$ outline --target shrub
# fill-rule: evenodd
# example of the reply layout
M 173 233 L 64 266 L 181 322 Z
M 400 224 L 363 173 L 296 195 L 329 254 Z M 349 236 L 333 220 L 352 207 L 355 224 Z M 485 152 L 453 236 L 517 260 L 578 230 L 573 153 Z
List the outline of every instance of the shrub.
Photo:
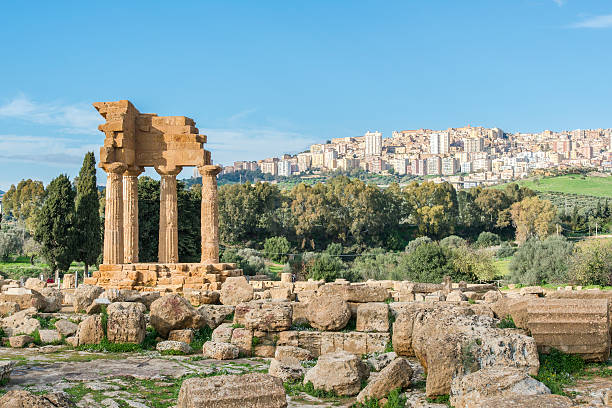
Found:
M 499 245 L 501 241 L 500 242 L 500 238 L 497 234 L 486 231 L 484 231 L 479 234 L 477 241 L 475 243 L 477 247 L 484 248 Z
M 398 274 L 398 266 L 400 255 L 395 253 L 386 253 L 382 248 L 375 248 L 367 254 L 363 254 L 355 259 L 351 267 L 351 274 L 359 280 L 364 281 L 370 279 L 378 280 L 395 279 L 394 277 Z
M 405 249 L 405 252 L 408 253 L 414 252 L 414 250 L 420 246 L 427 243 L 431 243 L 432 242 L 431 238 L 430 238 L 426 236 L 422 236 L 415 239 L 409 242 Z
M 345 277 L 346 265 L 339 258 L 330 255 L 326 253 L 322 253 L 314 259 L 314 261 L 309 269 L 308 277 L 316 280 L 320 280 L 322 279 L 328 282 L 334 281 L 336 279 Z
M 511 281 L 526 285 L 532 285 L 550 283 L 563 283 L 567 281 L 568 260 L 572 253 L 572 244 L 561 236 L 551 236 L 542 241 L 538 239 L 533 238 L 525 242 L 516 252 L 509 265 Z
M 455 235 L 452 235 L 445 238 L 440 241 L 440 246 L 450 249 L 454 249 L 462 247 L 467 245 L 467 244 L 466 240 L 460 237 Z
M 496 257 L 500 259 L 509 257 L 513 256 L 516 251 L 516 248 L 512 246 L 506 241 L 504 241 L 503 243 L 502 241 L 500 248 L 497 250 Z
M 330 255 L 337 256 L 342 255 L 343 251 L 343 247 L 342 244 L 338 243 L 330 243 L 324 252 Z
M 497 270 L 493 263 L 493 258 L 488 250 L 475 250 L 468 247 L 461 247 L 452 251 L 452 260 L 455 271 L 455 276 L 465 278 L 461 280 L 468 280 L 472 281 L 476 279 L 485 281 L 489 281 L 494 279 L 497 273 Z
M 267 258 L 279 263 L 285 263 L 287 260 L 287 254 L 290 250 L 290 244 L 288 240 L 284 237 L 274 237 L 266 239 L 264 246 L 264 253 Z
M 563 390 L 563 386 L 572 385 L 575 381 L 575 376 L 580 374 L 584 369 L 585 365 L 583 360 L 580 357 L 566 354 L 556 349 L 551 349 L 550 354 L 540 354 L 540 366 L 538 374 L 535 378 L 543 383 L 550 389 L 553 394 L 565 395 Z
M 240 269 L 242 269 L 245 275 L 251 276 L 261 274 L 267 274 L 268 269 L 263 258 L 257 256 L 258 252 L 249 248 L 241 249 L 237 251 L 234 249 L 225 249 L 221 258 L 221 262 L 228 263 L 236 263 Z
M 438 245 L 439 244 L 431 242 L 424 243 L 418 246 L 414 250 L 407 253 L 402 256 L 399 263 L 399 270 L 405 275 L 397 278 L 419 282 L 440 283 L 445 275 L 456 276 L 450 255 L 450 251 Z M 465 280 L 462 276 L 460 280 Z
M 612 240 L 599 240 L 593 240 L 583 241 L 575 245 L 575 249 L 570 262 L 569 277 L 572 281 L 582 285 L 599 285 L 606 286 L 612 284 Z
M 18 255 L 22 252 L 23 242 L 22 237 L 13 230 L 6 230 L 4 231 L 0 231 L 0 260 L 7 261 L 9 260 L 11 255 Z

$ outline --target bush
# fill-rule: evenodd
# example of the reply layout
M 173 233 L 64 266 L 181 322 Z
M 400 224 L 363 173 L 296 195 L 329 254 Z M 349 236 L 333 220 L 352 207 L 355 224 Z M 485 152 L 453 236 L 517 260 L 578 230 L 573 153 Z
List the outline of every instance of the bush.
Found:
M 357 279 L 363 281 L 370 279 L 378 280 L 395 279 L 396 275 L 398 275 L 398 266 L 400 255 L 396 253 L 387 253 L 381 248 L 375 248 L 367 254 L 363 254 L 355 259 L 351 267 L 351 274 Z
M 477 240 L 475 244 L 477 247 L 484 248 L 499 245 L 501 241 L 500 242 L 500 238 L 497 234 L 485 231 L 484 231 L 479 234 L 479 235 Z
M 226 249 L 221 256 L 221 262 L 228 263 L 236 263 L 240 269 L 242 269 L 244 274 L 250 276 L 261 274 L 267 274 L 268 269 L 263 258 L 256 256 L 258 252 L 249 248 L 236 251 L 235 249 Z
M 432 242 L 431 238 L 430 238 L 426 236 L 422 236 L 424 237 L 419 237 L 409 242 L 405 249 L 405 253 L 410 253 L 420 246 L 427 243 L 431 243 Z
M 399 270 L 405 275 L 397 278 L 404 280 L 409 280 L 419 282 L 423 282 L 438 283 L 442 281 L 444 276 L 448 275 L 452 276 L 456 275 L 452 263 L 450 251 L 432 242 L 420 244 L 413 250 L 402 256 L 399 263 Z M 464 280 L 463 276 L 458 280 Z
M 512 282 L 527 285 L 531 285 L 551 283 L 562 283 L 567 282 L 568 261 L 572 253 L 572 244 L 561 236 L 551 236 L 542 241 L 536 238 L 533 238 L 525 242 L 517 251 L 509 264 L 510 278 Z
M 338 243 L 330 243 L 324 252 L 328 254 L 333 256 L 337 256 L 342 255 L 343 251 L 343 247 L 342 244 Z
M 328 282 L 334 281 L 336 279 L 345 277 L 346 265 L 337 257 L 332 256 L 326 253 L 322 253 L 314 259 L 314 261 L 309 269 L 308 277 L 317 280 L 324 280 Z
M 506 241 L 504 241 L 503 243 L 502 241 L 500 248 L 497 250 L 496 257 L 500 259 L 510 257 L 514 255 L 516 251 L 516 248 L 512 246 Z
M 581 285 L 599 285 L 606 286 L 612 284 L 612 240 L 591 240 L 583 241 L 575 245 L 575 250 L 570 261 L 569 277 L 572 281 Z
M 466 246 L 467 244 L 466 240 L 460 237 L 455 235 L 452 235 L 445 238 L 440 241 L 440 246 L 450 249 L 454 249 Z
M 12 230 L 4 230 L 0 232 L 0 260 L 4 261 L 8 261 L 11 255 L 18 255 L 22 253 L 23 242 L 22 238 L 19 234 Z
M 538 374 L 535 378 L 543 383 L 550 389 L 553 394 L 565 395 L 562 387 L 574 384 L 575 380 L 575 376 L 580 375 L 583 371 L 585 366 L 584 362 L 580 357 L 569 355 L 552 348 L 549 354 L 540 354 L 540 366 Z
M 489 250 L 475 250 L 468 247 L 461 247 L 452 251 L 453 263 L 456 277 L 465 277 L 461 280 L 475 281 L 474 280 L 490 281 L 494 279 L 498 272 L 493 263 L 493 258 Z
M 287 255 L 290 250 L 290 244 L 288 240 L 284 237 L 274 237 L 266 239 L 264 246 L 264 255 L 269 259 L 279 263 L 285 263 L 287 260 Z

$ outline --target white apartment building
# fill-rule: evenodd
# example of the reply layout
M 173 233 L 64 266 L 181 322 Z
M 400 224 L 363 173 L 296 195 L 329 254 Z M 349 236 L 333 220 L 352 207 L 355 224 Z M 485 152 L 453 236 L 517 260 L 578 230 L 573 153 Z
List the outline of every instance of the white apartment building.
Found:
M 291 176 L 292 172 L 292 165 L 291 161 L 287 160 L 283 160 L 279 162 L 278 161 L 277 171 L 278 175 L 287 177 Z
M 260 166 L 262 173 L 267 174 L 276 175 L 278 174 L 277 169 L 277 162 L 273 161 L 268 162 L 264 161 L 264 162 L 260 163 Z
M 304 172 L 310 169 L 312 161 L 312 157 L 311 153 L 301 153 L 297 155 L 298 172 Z
M 441 163 L 442 169 L 442 174 L 445 175 L 452 175 L 456 173 L 457 173 L 459 167 L 458 164 L 458 160 L 452 157 L 446 157 L 444 158 L 443 158 Z
M 380 156 L 382 153 L 382 133 L 377 131 L 375 132 L 370 132 L 368 131 L 365 135 L 365 156 Z
M 481 138 L 464 138 L 463 141 L 464 148 L 464 152 L 471 153 L 482 152 L 484 149 L 484 140 Z
M 441 158 L 439 157 L 431 157 L 427 159 L 427 174 L 430 175 L 440 175 L 441 173 Z
M 439 132 L 435 133 L 430 133 L 430 154 L 448 154 L 450 147 L 450 137 L 449 132 Z
M 409 160 L 405 158 L 397 158 L 390 160 L 389 163 L 393 169 L 395 174 L 402 175 L 408 174 L 407 173 L 407 168 L 409 164 Z
M 329 150 L 325 151 L 324 156 L 324 167 L 328 168 L 329 169 L 335 169 L 336 167 L 336 160 L 338 156 L 336 150 L 331 149 L 333 150 Z

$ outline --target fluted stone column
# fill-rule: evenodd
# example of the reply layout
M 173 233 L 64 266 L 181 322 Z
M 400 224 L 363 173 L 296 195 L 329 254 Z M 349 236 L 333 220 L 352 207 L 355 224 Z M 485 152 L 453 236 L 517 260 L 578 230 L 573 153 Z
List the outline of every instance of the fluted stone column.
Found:
M 160 263 L 178 263 L 178 216 L 176 175 L 183 169 L 179 167 L 168 168 L 162 167 L 156 167 L 156 171 L 161 175 L 160 192 L 160 213 L 158 259 Z
M 123 193 L 122 182 L 123 174 L 127 168 L 126 164 L 117 163 L 102 166 L 107 175 L 105 210 L 105 222 L 104 243 L 103 264 L 120 264 L 124 262 L 123 241 Z
M 218 217 L 217 176 L 221 170 L 221 166 L 211 165 L 206 165 L 197 168 L 202 176 L 202 192 L 201 215 L 201 242 L 202 248 L 201 263 L 219 263 L 219 234 Z
M 139 235 L 138 210 L 138 176 L 145 170 L 140 167 L 130 167 L 123 175 L 123 191 L 124 207 L 123 212 L 124 226 L 124 263 L 138 263 L 138 259 L 139 247 L 138 243 Z

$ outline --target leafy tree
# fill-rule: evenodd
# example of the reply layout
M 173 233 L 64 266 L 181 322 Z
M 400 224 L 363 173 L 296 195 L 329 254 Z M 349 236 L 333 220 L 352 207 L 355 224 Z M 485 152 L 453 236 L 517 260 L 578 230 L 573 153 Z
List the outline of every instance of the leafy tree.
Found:
M 239 250 L 233 249 L 226 249 L 221 256 L 221 262 L 230 263 L 236 263 L 240 269 L 242 269 L 244 274 L 250 276 L 261 274 L 267 274 L 269 271 L 262 257 L 256 256 L 257 252 L 248 248 Z
M 75 255 L 75 260 L 83 262 L 85 267 L 84 271 L 86 277 L 89 265 L 95 264 L 101 252 L 102 244 L 102 231 L 99 213 L 100 211 L 100 204 L 97 186 L 96 167 L 96 160 L 93 152 L 88 152 L 85 156 L 76 184 L 75 236 L 77 243 Z
M 274 237 L 266 239 L 264 246 L 264 254 L 267 258 L 279 263 L 285 263 L 289 257 L 285 254 L 288 254 L 290 250 L 290 244 L 288 240 L 284 237 Z
M 571 243 L 561 236 L 550 236 L 544 240 L 540 240 L 536 238 L 532 238 L 521 245 L 513 257 L 509 265 L 510 273 L 510 278 L 513 282 L 528 285 L 532 285 L 550 283 L 562 283 L 567 281 L 568 261 L 572 253 L 573 247 Z
M 467 241 L 464 239 L 456 235 L 450 235 L 440 241 L 440 246 L 450 249 L 454 249 L 459 248 L 466 246 L 467 246 Z
M 612 285 L 612 241 L 597 239 L 595 240 L 586 240 L 576 244 L 574 253 L 571 258 L 570 265 L 569 276 L 572 281 L 582 285 Z
M 433 243 L 432 239 L 426 236 L 422 236 L 424 237 L 419 237 L 409 242 L 405 249 L 405 253 L 410 253 L 414 251 L 415 249 L 424 244 Z
M 4 229 L 0 231 L 0 260 L 4 261 L 8 261 L 12 255 L 17 255 L 22 251 L 23 242 L 20 235 L 11 229 Z
M 476 246 L 483 248 L 495 246 L 500 244 L 500 238 L 497 234 L 486 231 L 484 231 L 480 233 L 476 242 Z
M 505 258 L 513 256 L 516 251 L 516 248 L 512 246 L 506 241 L 505 241 L 501 243 L 501 245 L 496 254 L 496 257 L 502 259 L 500 258 Z
M 557 213 L 556 207 L 550 201 L 542 200 L 535 196 L 533 197 L 528 197 L 519 202 L 514 203 L 511 208 L 512 221 L 516 227 L 516 240 L 519 242 L 524 242 L 530 238 L 535 237 L 543 239 L 554 232 L 554 223 Z
M 367 253 L 356 258 L 351 266 L 351 275 L 358 280 L 364 281 L 370 279 L 378 280 L 395 279 L 401 275 L 398 269 L 400 254 L 391 252 L 387 252 L 382 248 L 374 248 Z
M 158 258 L 159 230 L 160 194 L 160 182 L 146 176 L 143 176 L 138 178 L 138 199 L 139 241 L 139 262 L 156 262 Z M 179 216 L 179 225 L 183 223 Z
M 339 258 L 330 255 L 326 253 L 322 253 L 315 258 L 310 267 L 308 277 L 317 280 L 324 280 L 328 282 L 334 281 L 336 279 L 345 277 L 346 265 Z
M 24 221 L 31 232 L 33 229 L 35 216 L 41 205 L 45 192 L 43 182 L 29 179 L 27 180 L 21 180 L 16 187 L 12 185 L 3 197 L 3 203 L 2 210 L 5 215 L 9 215 L 19 220 Z
M 177 184 L 178 231 L 178 253 L 180 262 L 199 262 L 201 257 L 201 185 L 195 185 L 187 189 L 185 183 L 179 181 Z
M 75 207 L 75 193 L 69 180 L 66 175 L 60 175 L 51 181 L 47 188 L 44 202 L 36 218 L 34 238 L 42 245 L 41 254 L 49 264 L 53 273 L 57 270 L 67 271 L 75 256 L 75 249 L 76 245 L 74 229 Z
M 406 199 L 412 209 L 410 216 L 412 223 L 416 225 L 420 234 L 432 237 L 439 237 L 453 233 L 457 225 L 458 211 L 458 207 L 456 191 L 451 184 L 446 182 L 442 183 L 424 182 L 423 183 L 413 182 L 408 185 L 404 191 Z
M 325 252 L 333 256 L 338 256 L 342 255 L 343 251 L 343 247 L 342 244 L 336 243 L 330 243 L 324 252 Z
M 401 280 L 408 280 L 420 282 L 440 283 L 445 275 L 455 276 L 455 271 L 452 262 L 450 251 L 442 247 L 436 243 L 424 243 L 402 256 L 399 262 L 399 269 L 405 273 Z M 467 280 L 474 280 L 468 278 Z
M 480 280 L 487 281 L 493 280 L 497 274 L 497 270 L 494 265 L 492 256 L 489 251 L 481 250 L 477 251 L 465 246 L 454 249 L 452 253 L 453 263 L 455 270 L 455 276 L 463 276 L 473 280 L 476 278 Z
M 501 190 L 488 188 L 490 189 L 483 189 L 475 200 L 475 203 L 484 217 L 485 226 L 487 230 L 491 230 L 505 226 L 505 220 L 503 217 L 500 221 L 500 213 L 501 213 L 510 206 L 510 201 L 505 193 Z

